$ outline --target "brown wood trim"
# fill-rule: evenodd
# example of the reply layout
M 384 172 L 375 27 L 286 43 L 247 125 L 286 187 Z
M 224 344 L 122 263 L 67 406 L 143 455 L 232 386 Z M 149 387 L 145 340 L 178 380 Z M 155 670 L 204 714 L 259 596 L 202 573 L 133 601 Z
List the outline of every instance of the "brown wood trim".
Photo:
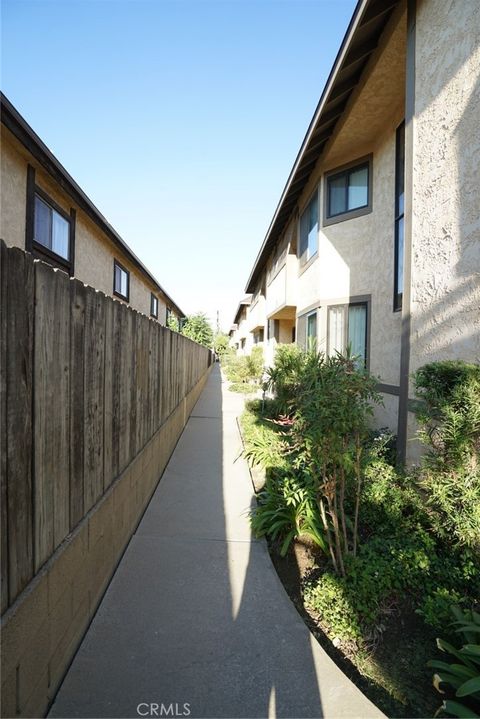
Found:
M 70 276 L 74 276 L 75 260 L 75 250 L 76 228 L 76 211 L 73 207 L 70 210 Z
M 392 385 L 378 382 L 376 388 L 378 392 L 395 396 L 399 397 L 400 388 L 396 385 Z
M 409 384 L 410 360 L 411 306 L 411 269 L 413 194 L 413 125 L 415 113 L 415 49 L 416 17 L 416 0 L 407 0 L 407 42 L 406 65 L 406 95 L 405 118 L 405 182 L 404 244 L 404 282 L 402 304 L 402 316 L 400 366 L 400 383 L 397 436 L 397 455 L 399 464 L 404 465 L 406 458 L 408 413 L 409 400 L 408 396 Z
M 32 253 L 34 230 L 34 206 L 35 184 L 35 168 L 29 164 L 27 168 L 26 206 L 26 216 L 25 239 L 25 250 Z

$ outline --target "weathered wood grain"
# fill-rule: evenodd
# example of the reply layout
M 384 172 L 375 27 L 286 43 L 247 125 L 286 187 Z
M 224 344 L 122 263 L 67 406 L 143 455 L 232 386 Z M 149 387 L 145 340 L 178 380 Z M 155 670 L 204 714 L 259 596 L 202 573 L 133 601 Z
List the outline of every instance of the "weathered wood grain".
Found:
M 34 384 L 35 388 L 34 407 L 35 447 L 34 457 L 35 475 L 34 479 L 35 495 L 34 531 L 35 541 L 35 571 L 39 569 L 69 532 L 70 524 L 69 472 L 70 468 L 70 297 L 69 277 L 61 271 L 52 272 L 50 267 L 41 262 L 35 264 L 35 345 Z
M 113 407 L 113 325 L 114 303 L 112 299 L 106 297 L 105 302 L 105 339 L 104 362 L 104 429 L 103 433 L 104 439 L 103 455 L 104 465 L 104 491 L 108 488 L 114 479 L 112 449 Z
M 7 268 L 8 259 L 5 243 L 0 239 L 0 514 L 0 580 L 1 584 L 0 609 L 2 613 L 8 607 L 8 587 L 9 583 L 8 572 L 8 524 L 7 501 L 7 370 L 6 366 L 7 358 Z
M 85 349 L 85 313 L 87 289 L 83 283 L 77 280 L 72 280 L 70 284 L 71 317 L 70 352 L 71 379 L 70 386 L 70 529 L 74 528 L 80 521 L 84 515 L 84 429 L 85 415 L 84 392 L 85 383 L 84 379 Z
M 104 400 L 105 308 L 104 296 L 87 286 L 86 291 L 85 326 L 85 341 L 84 438 L 84 501 L 85 513 L 89 510 L 103 494 L 104 484 L 103 438 L 104 424 Z
M 7 487 L 9 592 L 10 604 L 33 576 L 32 503 L 32 448 L 33 438 L 32 413 L 33 324 L 34 281 L 33 258 L 15 247 L 8 250 L 8 259 L 3 255 L 3 271 L 6 278 L 6 304 L 7 308 L 6 345 L 7 436 L 6 440 L 7 456 Z

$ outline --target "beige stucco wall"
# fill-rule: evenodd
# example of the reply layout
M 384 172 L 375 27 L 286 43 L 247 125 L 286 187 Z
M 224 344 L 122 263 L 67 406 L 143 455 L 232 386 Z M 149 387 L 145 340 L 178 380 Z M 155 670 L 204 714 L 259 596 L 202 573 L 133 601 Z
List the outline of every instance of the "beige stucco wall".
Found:
M 429 361 L 444 359 L 460 359 L 480 362 L 480 43 L 480 3 L 476 0 L 425 0 L 418 3 L 416 23 L 416 63 L 413 182 L 411 337 L 410 372 Z
M 10 142 L 2 124 L 1 129 L 1 153 L 0 196 L 0 238 L 4 240 L 7 245 L 20 247 L 24 250 L 25 244 L 26 200 L 27 165 L 24 159 Z
M 130 271 L 130 298 L 129 305 L 148 316 L 150 315 L 150 295 L 153 291 L 159 301 L 158 319 L 162 324 L 166 323 L 166 300 L 158 291 L 137 269 L 129 260 L 85 213 L 72 200 L 29 154 L 2 124 L 1 135 L 0 237 L 10 246 L 25 247 L 26 198 L 27 168 L 29 163 L 35 167 L 35 182 L 61 207 L 68 213 L 72 207 L 76 210 L 75 237 L 75 254 L 74 275 L 83 282 L 111 296 L 113 292 L 113 260 L 116 259 Z
M 318 316 L 318 345 L 320 350 L 326 350 L 327 320 L 327 308 L 329 304 L 346 303 L 352 298 L 370 297 L 370 371 L 384 383 L 399 386 L 401 316 L 393 311 L 394 261 L 394 191 L 395 169 L 395 133 L 404 116 L 405 48 L 406 18 L 405 8 L 403 3 L 392 20 L 379 47 L 323 155 L 320 159 L 299 201 L 300 215 L 315 191 L 319 194 L 320 224 L 317 259 L 299 271 L 297 282 L 297 314 L 315 305 L 321 306 Z M 372 155 L 373 180 L 372 187 L 372 213 L 322 227 L 324 208 L 324 173 L 368 155 Z

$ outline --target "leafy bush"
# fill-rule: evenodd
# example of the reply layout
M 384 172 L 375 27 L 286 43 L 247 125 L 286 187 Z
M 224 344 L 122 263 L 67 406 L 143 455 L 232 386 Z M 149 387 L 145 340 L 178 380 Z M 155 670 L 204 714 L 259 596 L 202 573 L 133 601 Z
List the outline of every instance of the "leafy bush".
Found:
M 446 361 L 427 364 L 419 369 L 414 376 L 416 394 L 423 401 L 416 415 L 421 427 L 421 437 L 430 449 L 431 464 L 437 468 L 445 465 L 452 469 L 462 467 L 471 463 L 474 459 L 478 460 L 480 449 L 480 365 L 470 364 L 459 361 Z
M 222 365 L 228 380 L 236 384 L 240 383 L 255 382 L 259 382 L 261 378 L 263 370 L 263 352 L 261 347 L 254 347 L 252 351 L 251 355 L 233 356 L 226 355 L 223 359 Z M 242 391 L 237 389 L 236 391 Z
M 290 414 L 293 410 L 295 405 L 296 389 L 300 372 L 305 360 L 305 355 L 296 344 L 288 345 L 281 344 L 276 347 L 273 366 L 267 369 L 267 389 L 273 391 L 278 404 L 279 413 L 285 415 Z
M 257 388 L 250 383 L 237 383 L 230 384 L 229 389 L 230 391 L 237 392 L 243 394 L 251 394 L 255 392 Z
M 428 666 L 437 670 L 433 680 L 434 687 L 441 693 L 449 692 L 454 698 L 447 698 L 443 703 L 441 709 L 449 715 L 457 717 L 478 717 L 480 710 L 480 614 L 472 610 L 462 611 L 459 607 L 455 607 L 451 610 L 455 619 L 453 624 L 457 626 L 456 633 L 461 634 L 462 646 L 458 649 L 442 639 L 437 639 L 437 646 L 441 651 L 451 655 L 454 661 L 450 663 L 436 660 L 429 661 Z M 461 698 L 461 702 L 455 701 Z
M 480 366 L 457 361 L 446 361 L 428 364 L 418 370 L 415 375 L 416 393 L 422 401 L 417 416 L 420 426 L 420 437 L 429 450 L 423 462 L 420 482 L 429 508 L 432 528 L 439 536 L 480 551 Z
M 253 347 L 249 356 L 246 357 L 248 371 L 249 375 L 249 379 L 254 380 L 252 381 L 260 382 L 262 377 L 264 367 L 263 362 L 263 351 L 261 347 Z
M 329 358 L 312 351 L 306 353 L 297 376 L 293 433 L 297 448 L 298 457 L 297 466 L 302 466 L 311 476 L 315 489 L 320 514 L 328 543 L 330 555 L 335 572 L 345 576 L 344 556 L 350 552 L 356 554 L 358 542 L 358 520 L 363 477 L 362 458 L 365 442 L 369 432 L 368 421 L 373 412 L 372 403 L 379 401 L 375 380 L 365 372 L 356 368 L 355 359 L 349 353 Z M 353 518 L 347 518 L 345 508 L 349 499 L 353 500 Z
M 281 554 L 285 555 L 293 539 L 300 535 L 305 535 L 325 551 L 327 549 L 322 528 L 319 520 L 314 488 L 307 475 L 299 473 L 293 474 L 289 462 L 287 434 L 282 428 L 260 415 L 261 404 L 256 400 L 248 404 L 241 421 L 245 445 L 244 455 L 252 465 L 261 465 L 266 471 L 266 482 L 263 490 L 259 493 L 257 505 L 251 512 L 251 526 L 256 537 L 268 536 L 272 541 L 281 540 Z M 276 403 L 269 401 L 265 406 L 267 411 L 277 409 Z

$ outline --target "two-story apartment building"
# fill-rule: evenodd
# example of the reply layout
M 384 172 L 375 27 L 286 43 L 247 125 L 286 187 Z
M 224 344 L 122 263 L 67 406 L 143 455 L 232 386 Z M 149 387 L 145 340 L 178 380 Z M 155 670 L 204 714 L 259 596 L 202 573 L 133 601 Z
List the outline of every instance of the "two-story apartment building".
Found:
M 5 96 L 1 93 L 1 152 L 0 235 L 7 245 L 19 247 L 33 253 L 35 257 L 51 264 L 108 295 L 113 296 L 165 325 L 170 314 L 181 320 L 183 312 L 108 222 Z
M 238 355 L 242 355 L 249 354 L 253 343 L 253 337 L 250 331 L 249 313 L 249 309 L 252 299 L 251 295 L 248 295 L 240 301 L 235 314 L 233 324 L 229 332 L 230 340 L 230 345 L 236 350 Z
M 400 456 L 406 456 L 408 438 L 413 437 L 414 419 L 409 410 L 413 393 L 410 374 L 427 361 L 457 358 L 470 361 L 480 361 L 480 95 L 480 4 L 474 0 L 359 0 L 357 7 L 249 278 L 245 291 L 255 294 L 265 277 L 265 322 L 277 322 L 277 341 L 295 341 L 304 346 L 313 343 L 329 355 L 350 345 L 367 369 L 377 377 L 385 406 L 377 410 L 376 423 L 389 426 L 398 433 Z

